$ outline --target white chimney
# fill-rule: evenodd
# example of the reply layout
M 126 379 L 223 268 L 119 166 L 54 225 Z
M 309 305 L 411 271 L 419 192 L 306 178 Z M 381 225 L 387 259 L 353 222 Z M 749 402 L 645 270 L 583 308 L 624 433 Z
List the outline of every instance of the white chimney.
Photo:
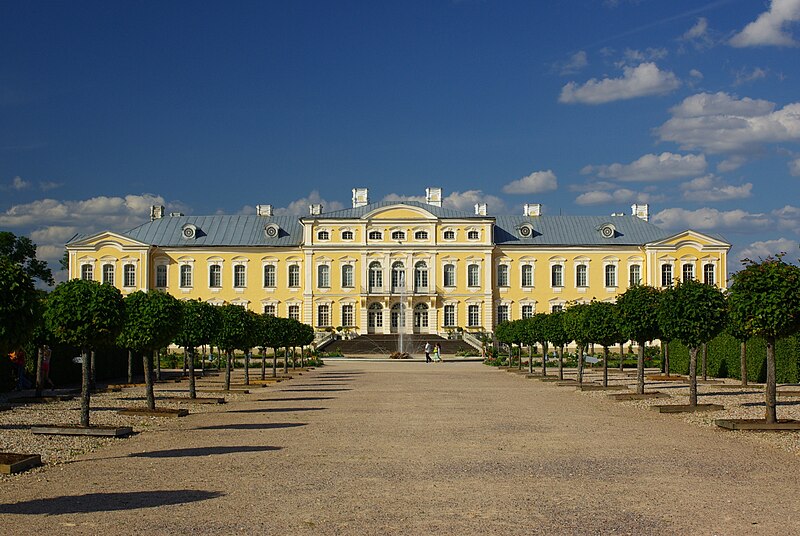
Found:
M 478 203 L 474 205 L 475 209 L 475 214 L 481 216 L 486 216 L 487 214 L 487 204 L 485 203 Z
M 273 216 L 273 206 L 270 204 L 261 204 L 256 206 L 256 211 L 258 216 L 269 217 Z
M 370 204 L 369 203 L 368 192 L 368 188 L 352 188 L 352 207 L 356 208 Z
M 540 216 L 541 214 L 541 209 L 542 205 L 538 203 L 531 204 L 524 204 L 524 215 L 529 217 Z
M 309 211 L 310 215 L 314 216 L 318 216 L 322 214 L 322 210 L 323 206 L 320 204 L 313 204 L 309 205 Z
M 163 218 L 164 216 L 165 207 L 158 205 L 152 205 L 150 213 L 150 220 L 152 221 Z
M 426 203 L 433 206 L 442 207 L 442 189 L 439 187 L 427 187 L 426 190 Z
M 649 221 L 649 204 L 634 204 L 631 206 L 632 210 L 632 215 L 644 220 L 645 221 Z

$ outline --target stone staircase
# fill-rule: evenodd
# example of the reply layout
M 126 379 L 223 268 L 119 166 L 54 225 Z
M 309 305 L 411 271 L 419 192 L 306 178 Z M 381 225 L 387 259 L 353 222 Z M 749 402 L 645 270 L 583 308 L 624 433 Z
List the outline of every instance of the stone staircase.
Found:
M 381 334 L 360 335 L 350 340 L 336 340 L 325 346 L 323 351 L 328 352 L 340 351 L 344 356 L 359 355 L 388 355 L 398 350 L 398 334 L 387 335 Z M 440 343 L 443 355 L 454 355 L 457 351 L 473 349 L 470 345 L 461 340 L 450 340 L 436 335 L 426 334 L 403 334 L 404 351 L 415 357 L 424 356 L 424 348 L 426 341 L 433 345 Z

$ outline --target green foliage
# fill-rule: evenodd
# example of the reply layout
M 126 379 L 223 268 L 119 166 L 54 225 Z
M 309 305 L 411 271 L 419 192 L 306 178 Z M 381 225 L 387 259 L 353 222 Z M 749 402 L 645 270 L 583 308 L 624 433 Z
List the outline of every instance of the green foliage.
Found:
M 0 357 L 4 357 L 11 351 L 25 343 L 31 335 L 37 323 L 39 299 L 32 280 L 21 266 L 4 257 L 0 257 Z
M 514 327 L 511 322 L 507 321 L 503 321 L 498 324 L 495 329 L 495 336 L 499 342 L 509 344 L 513 342 L 514 332 Z
M 623 338 L 632 340 L 641 344 L 659 338 L 660 334 L 657 316 L 660 298 L 660 290 L 644 285 L 636 285 L 626 290 L 617 300 L 617 304 L 620 317 L 620 326 Z
M 28 277 L 34 280 L 40 280 L 51 287 L 54 283 L 52 273 L 46 262 L 36 258 L 36 252 L 37 246 L 28 238 L 23 236 L 17 237 L 12 232 L 2 231 L 0 234 L 0 258 L 6 258 L 11 262 L 21 267 Z
M 186 348 L 196 348 L 210 343 L 214 337 L 219 318 L 217 308 L 209 303 L 198 300 L 179 301 L 181 307 L 180 324 L 173 340 L 177 345 Z
M 125 312 L 125 323 L 117 341 L 120 346 L 137 352 L 153 351 L 169 345 L 182 325 L 183 309 L 181 302 L 169 294 L 162 292 L 151 290 L 147 292 L 137 291 L 124 298 Z
M 677 340 L 691 348 L 697 348 L 711 340 L 723 330 L 727 322 L 727 303 L 721 290 L 714 286 L 705 284 L 693 279 L 687 279 L 668 289 L 662 293 L 657 315 L 659 324 L 663 332 L 671 335 L 666 339 Z
M 246 349 L 249 341 L 249 335 L 248 330 L 251 324 L 251 318 L 246 309 L 240 306 L 231 304 L 227 304 L 218 307 L 218 328 L 214 336 L 214 344 L 226 352 L 238 349 Z
M 573 340 L 567 332 L 564 326 L 564 317 L 566 313 L 563 311 L 559 311 L 547 314 L 546 315 L 547 321 L 543 323 L 544 335 L 556 348 L 562 347 Z
M 58 341 L 83 349 L 96 349 L 103 346 L 111 346 L 124 326 L 125 314 L 125 306 L 120 291 L 113 286 L 93 281 L 75 279 L 57 285 L 49 296 L 44 316 L 47 327 Z
M 590 341 L 589 334 L 588 313 L 590 308 L 589 304 L 576 303 L 569 306 L 566 310 L 562 319 L 564 328 L 567 335 L 570 339 L 575 341 L 578 345 L 585 348 Z
M 759 263 L 745 260 L 745 268 L 733 275 L 733 283 L 729 290 L 729 300 L 730 314 L 734 324 L 745 334 L 752 336 L 756 335 L 768 338 L 779 338 L 791 335 L 800 329 L 800 268 L 783 262 L 782 256 L 770 257 Z
M 605 347 L 609 347 L 619 342 L 622 336 L 618 309 L 614 303 L 592 301 L 587 309 L 585 320 L 588 340 Z

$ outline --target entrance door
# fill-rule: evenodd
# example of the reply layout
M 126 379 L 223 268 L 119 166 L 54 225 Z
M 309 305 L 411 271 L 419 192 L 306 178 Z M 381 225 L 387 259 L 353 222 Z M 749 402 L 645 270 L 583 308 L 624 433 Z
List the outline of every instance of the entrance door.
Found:
M 390 314 L 390 333 L 399 333 L 402 328 L 405 328 L 405 317 L 403 309 L 401 303 L 397 303 L 392 306 Z
M 383 322 L 383 309 L 380 303 L 372 303 L 368 309 L 368 333 L 377 333 L 382 332 Z
M 427 305 L 421 302 L 414 307 L 414 333 L 428 333 L 429 319 L 429 309 Z

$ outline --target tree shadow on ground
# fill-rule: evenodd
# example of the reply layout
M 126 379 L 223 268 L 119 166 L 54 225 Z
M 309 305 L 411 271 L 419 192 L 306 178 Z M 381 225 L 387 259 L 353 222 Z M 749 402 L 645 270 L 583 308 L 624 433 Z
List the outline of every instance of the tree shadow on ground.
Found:
M 234 410 L 228 411 L 225 413 L 286 413 L 293 412 L 316 411 L 325 410 L 329 408 L 317 407 L 310 407 L 308 408 L 274 408 L 256 409 Z
M 353 389 L 341 388 L 318 388 L 302 389 L 297 388 L 293 389 L 281 389 L 282 392 L 335 392 L 346 391 L 350 391 Z
M 128 454 L 128 457 L 151 458 L 193 457 L 199 456 L 217 455 L 235 453 L 254 452 L 275 451 L 280 450 L 284 447 L 270 446 L 214 446 L 210 447 L 203 447 L 172 449 Z
M 327 396 L 313 397 L 314 396 L 304 397 L 301 396 L 297 397 L 273 398 L 257 399 L 258 402 L 272 402 L 295 401 L 312 401 L 331 400 L 337 397 L 325 397 Z
M 762 391 L 746 390 L 731 390 L 733 391 L 715 392 L 709 392 L 699 393 L 699 396 L 736 396 L 748 394 L 762 394 Z
M 239 424 L 217 425 L 206 426 L 197 428 L 195 430 L 257 430 L 274 429 L 291 428 L 305 426 L 308 424 L 306 423 L 241 423 Z
M 183 489 L 185 490 L 160 490 L 135 492 L 95 493 L 80 495 L 44 498 L 10 504 L 0 504 L 0 514 L 51 515 L 104 512 L 111 511 L 130 510 L 188 503 L 217 498 L 223 496 L 223 492 Z
M 800 405 L 800 401 L 779 401 L 775 402 L 777 406 L 793 406 Z M 766 402 L 747 402 L 741 404 L 741 406 L 748 407 L 764 407 Z

